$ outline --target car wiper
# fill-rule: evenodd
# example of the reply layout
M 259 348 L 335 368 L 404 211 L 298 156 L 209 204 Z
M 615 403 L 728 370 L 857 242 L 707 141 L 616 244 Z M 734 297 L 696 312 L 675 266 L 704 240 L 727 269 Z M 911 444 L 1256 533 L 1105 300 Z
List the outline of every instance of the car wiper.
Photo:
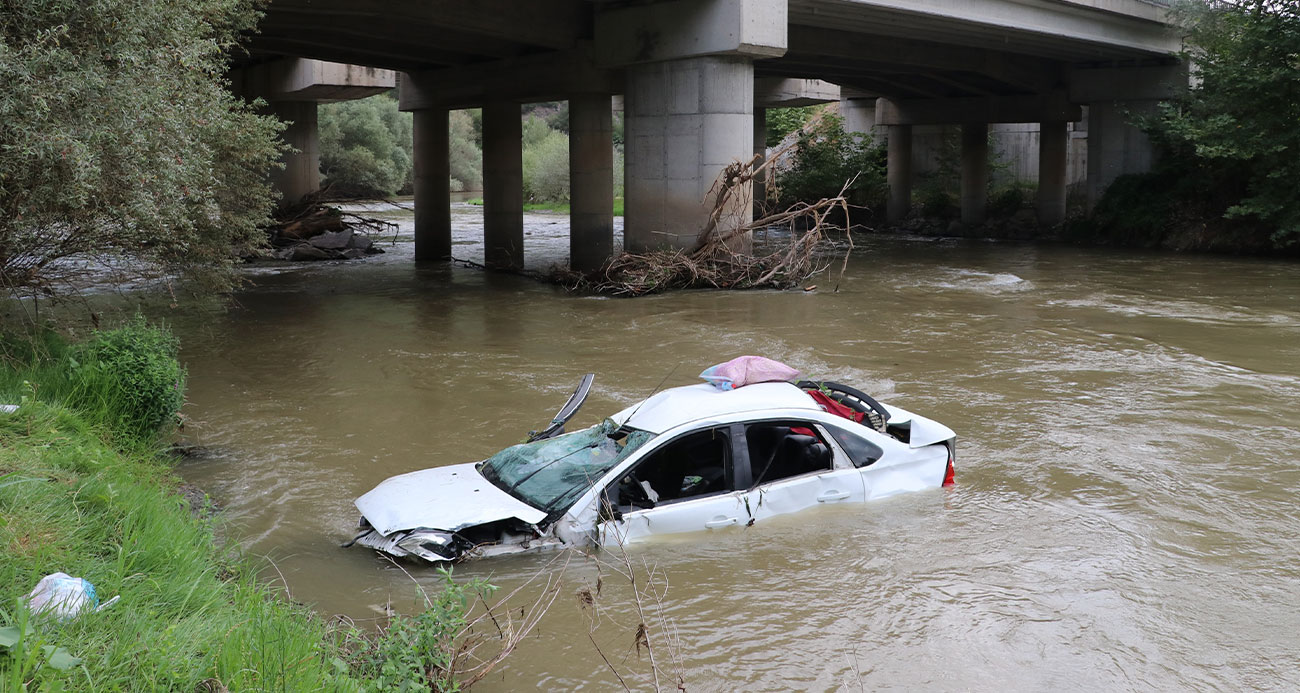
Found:
M 556 414 L 548 426 L 540 432 L 531 432 L 526 442 L 532 442 L 547 439 L 563 433 L 563 428 L 569 419 L 573 417 L 584 402 L 590 391 L 594 378 L 594 374 L 590 373 L 584 375 L 577 387 L 566 402 Z

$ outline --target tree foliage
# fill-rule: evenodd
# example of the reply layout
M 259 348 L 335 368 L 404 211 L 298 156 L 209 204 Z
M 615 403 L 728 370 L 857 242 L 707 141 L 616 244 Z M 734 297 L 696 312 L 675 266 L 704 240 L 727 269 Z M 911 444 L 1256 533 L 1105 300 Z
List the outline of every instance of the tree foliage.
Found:
M 49 292 L 64 290 L 90 267 L 145 274 L 163 271 L 203 280 L 206 287 L 223 288 L 232 282 L 233 247 L 252 246 L 259 241 L 258 225 L 268 217 L 274 200 L 266 175 L 280 152 L 275 138 L 281 126 L 272 118 L 259 115 L 225 89 L 226 54 L 259 17 L 254 0 L 7 0 L 0 15 L 0 278 L 9 292 L 37 287 Z
M 766 137 L 765 146 L 770 147 L 777 146 L 789 133 L 797 131 L 805 125 L 816 111 L 820 110 L 821 106 L 805 106 L 803 107 L 776 108 L 766 109 Z
M 568 203 L 570 198 L 569 151 L 569 138 L 564 133 L 550 129 L 545 122 L 534 118 L 524 122 L 522 165 L 523 171 L 524 199 L 531 202 Z
M 1193 85 L 1187 97 L 1164 105 L 1158 120 L 1146 122 L 1155 138 L 1169 153 L 1168 166 L 1180 168 L 1204 182 L 1201 195 L 1219 199 L 1228 218 L 1259 221 L 1271 230 L 1274 245 L 1288 245 L 1300 240 L 1300 100 L 1300 15 L 1294 3 L 1263 0 L 1235 2 L 1217 1 L 1185 5 L 1180 12 L 1190 48 L 1186 56 L 1192 67 Z
M 331 189 L 344 194 L 368 196 L 390 196 L 409 188 L 413 182 L 412 115 L 399 110 L 397 101 L 386 93 L 371 97 L 320 106 L 318 121 L 321 171 Z
M 460 110 L 450 112 L 449 154 L 452 189 L 456 191 L 469 190 L 482 190 L 481 110 L 476 109 L 472 111 Z
M 827 112 L 801 135 L 790 168 L 778 171 L 776 179 L 781 204 L 788 205 L 799 201 L 812 202 L 837 196 L 845 185 L 851 183 L 844 193 L 850 204 L 874 208 L 882 203 L 886 195 L 885 150 L 875 143 L 869 135 L 845 132 L 841 116 Z

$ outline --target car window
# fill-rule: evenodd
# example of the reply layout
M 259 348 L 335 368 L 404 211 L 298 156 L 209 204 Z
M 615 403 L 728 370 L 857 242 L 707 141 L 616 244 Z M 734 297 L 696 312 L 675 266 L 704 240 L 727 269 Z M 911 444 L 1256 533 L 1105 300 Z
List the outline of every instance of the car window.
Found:
M 749 460 L 754 486 L 761 484 L 817 471 L 830 470 L 834 464 L 830 447 L 812 423 L 795 421 L 753 423 L 747 426 L 745 435 L 749 454 Z
M 693 433 L 672 441 L 650 454 L 615 483 L 611 497 L 623 511 L 654 506 L 732 490 L 728 473 L 731 457 L 729 430 L 724 427 Z
M 832 426 L 826 427 L 830 434 L 846 453 L 854 465 L 859 468 L 870 465 L 883 456 L 883 450 L 876 444 L 854 433 Z
M 622 429 L 608 419 L 600 425 L 552 438 L 509 447 L 479 464 L 478 469 L 489 481 L 528 504 L 546 511 L 565 510 L 608 471 L 654 436 L 650 432 Z

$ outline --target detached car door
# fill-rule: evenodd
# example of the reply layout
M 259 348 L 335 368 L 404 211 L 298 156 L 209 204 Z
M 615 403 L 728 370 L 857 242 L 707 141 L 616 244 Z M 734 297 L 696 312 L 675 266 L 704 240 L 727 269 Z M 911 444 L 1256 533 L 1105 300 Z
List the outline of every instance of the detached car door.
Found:
M 648 537 L 722 528 L 746 524 L 748 519 L 740 492 L 736 490 L 733 437 L 740 432 L 740 426 L 720 426 L 679 436 L 653 451 L 604 490 L 605 506 L 598 526 L 599 542 L 606 546 L 642 540 Z
M 744 495 L 748 515 L 756 522 L 773 516 L 797 512 L 820 505 L 865 502 L 866 495 L 863 477 L 837 446 L 831 443 L 825 429 L 814 422 L 789 420 L 749 423 L 745 428 L 746 456 L 751 478 L 750 489 Z

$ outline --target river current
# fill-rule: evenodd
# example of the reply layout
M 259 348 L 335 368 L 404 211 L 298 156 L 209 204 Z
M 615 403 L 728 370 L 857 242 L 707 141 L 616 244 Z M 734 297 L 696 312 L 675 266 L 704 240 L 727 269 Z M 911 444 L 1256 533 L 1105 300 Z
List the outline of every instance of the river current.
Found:
M 642 601 L 665 691 L 681 676 L 688 690 L 1195 691 L 1300 689 L 1300 512 L 1300 267 L 1292 262 L 1034 245 L 860 236 L 839 287 L 834 272 L 815 279 L 816 291 L 682 292 L 633 300 L 578 296 L 521 277 L 490 274 L 450 264 L 416 265 L 401 234 L 386 254 L 360 261 L 249 270 L 252 281 L 229 310 L 173 317 L 190 374 L 187 436 L 203 448 L 179 472 L 218 501 L 246 550 L 274 562 L 266 574 L 298 601 L 364 622 L 387 608 L 415 611 L 419 587 L 436 590 L 440 576 L 421 566 L 396 567 L 365 550 L 339 548 L 357 525 L 353 499 L 393 473 L 481 459 L 546 423 L 584 372 L 597 373 L 595 388 L 574 424 L 588 425 L 663 386 L 690 384 L 706 366 L 743 354 L 769 355 L 819 379 L 839 380 L 951 426 L 959 435 L 956 486 L 855 506 L 823 508 L 759 525 L 654 542 L 618 553 L 564 556 L 558 596 L 529 638 L 475 690 L 621 690 L 611 665 L 633 690 L 653 687 L 647 653 L 634 644 L 638 608 L 616 566 L 654 569 L 665 594 Z M 486 578 L 506 592 L 555 567 L 553 553 L 457 565 L 455 579 Z M 530 214 L 526 250 L 536 267 L 565 256 L 565 218 Z M 458 204 L 456 254 L 481 258 L 476 212 Z M 534 581 L 512 599 L 515 620 L 540 592 Z M 576 596 L 600 579 L 603 593 L 589 606 Z M 409 230 L 409 212 L 391 215 Z

